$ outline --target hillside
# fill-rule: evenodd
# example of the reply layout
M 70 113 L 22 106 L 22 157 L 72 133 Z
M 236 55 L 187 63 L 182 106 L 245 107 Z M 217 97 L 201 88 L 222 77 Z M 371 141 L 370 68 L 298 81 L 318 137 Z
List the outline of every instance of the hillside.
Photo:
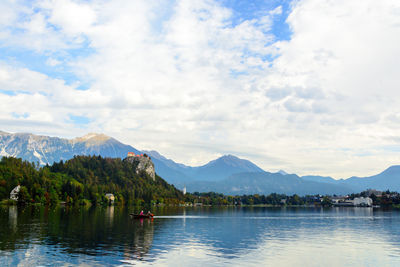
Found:
M 183 194 L 158 176 L 152 177 L 148 174 L 145 169 L 138 171 L 138 164 L 127 160 L 122 160 L 118 158 L 104 158 L 100 156 L 77 156 L 65 162 L 61 161 L 52 165 L 38 168 L 34 164 L 11 157 L 3 157 L 0 162 L 0 199 L 8 199 L 10 191 L 17 185 L 21 185 L 21 200 L 30 202 L 51 203 L 62 201 L 73 203 L 89 200 L 93 203 L 104 201 L 104 197 L 106 193 L 110 193 L 114 194 L 120 203 L 134 203 L 139 204 L 144 202 L 149 203 L 153 201 L 160 203 L 177 203 L 183 199 Z

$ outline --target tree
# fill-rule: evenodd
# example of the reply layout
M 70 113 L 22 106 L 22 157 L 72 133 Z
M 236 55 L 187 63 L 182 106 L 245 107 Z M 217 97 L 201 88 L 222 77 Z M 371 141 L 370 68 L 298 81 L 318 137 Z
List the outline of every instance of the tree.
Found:
M 322 201 L 321 204 L 323 206 L 332 206 L 332 202 L 330 198 L 328 196 L 324 196 Z
M 28 190 L 25 186 L 21 186 L 20 189 L 20 190 L 18 194 L 18 202 L 20 203 L 24 203 L 31 202 L 31 196 L 28 191 Z

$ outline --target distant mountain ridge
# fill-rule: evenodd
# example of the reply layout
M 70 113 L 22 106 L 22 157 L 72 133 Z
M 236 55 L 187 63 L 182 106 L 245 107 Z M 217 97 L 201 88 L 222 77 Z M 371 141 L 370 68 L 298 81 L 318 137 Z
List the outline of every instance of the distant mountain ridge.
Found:
M 361 191 L 371 188 L 379 190 L 391 190 L 400 191 L 400 166 L 392 166 L 379 174 L 365 178 L 353 177 L 346 179 L 336 180 L 330 177 L 311 175 L 299 177 L 295 174 L 289 174 L 282 170 L 275 173 L 267 172 L 251 162 L 232 155 L 226 155 L 211 161 L 203 166 L 193 167 L 178 163 L 161 155 L 156 151 L 141 151 L 129 145 L 124 144 L 113 138 L 102 134 L 91 133 L 84 136 L 71 139 L 30 134 L 26 133 L 8 133 L 0 130 L 0 156 L 9 156 L 18 157 L 33 162 L 38 162 L 43 165 L 70 159 L 77 155 L 101 155 L 102 157 L 125 158 L 128 152 L 145 153 L 151 156 L 155 166 L 156 173 L 179 188 L 186 186 L 189 192 L 200 191 L 198 192 L 211 191 L 220 192 L 228 194 L 266 194 L 272 192 L 306 194 L 344 194 Z
M 125 157 L 129 151 L 139 153 L 139 151 L 132 147 L 121 143 L 115 139 L 102 134 L 97 134 L 91 133 L 82 137 L 70 139 L 37 135 L 26 133 L 19 133 L 13 134 L 4 132 L 0 132 L 0 156 L 9 156 L 18 157 L 33 162 L 38 162 L 42 165 L 48 164 L 50 165 L 54 162 L 71 159 L 75 155 L 101 155 L 105 157 Z
M 235 173 L 248 172 L 265 172 L 263 170 L 248 160 L 242 159 L 232 155 L 225 155 L 202 166 L 196 167 L 192 167 L 177 163 L 160 155 L 158 152 L 152 151 L 143 151 L 161 163 L 157 168 L 156 164 L 156 171 L 162 172 L 166 180 L 172 181 L 178 185 L 182 185 L 186 183 L 197 181 L 219 181 L 224 179 Z M 176 179 L 177 172 L 186 179 Z M 165 171 L 165 165 L 174 171 L 169 172 Z
M 336 184 L 338 180 L 336 180 L 331 177 L 325 176 L 307 175 L 308 176 L 303 176 L 301 177 L 303 180 L 315 182 L 325 183 Z
M 388 190 L 400 191 L 400 165 L 396 165 L 388 168 L 382 172 L 376 175 L 360 178 L 362 177 L 353 177 L 343 180 L 338 180 L 338 182 L 349 185 L 355 188 L 360 190 L 364 190 L 364 188 L 372 188 L 380 190 Z
M 290 174 L 282 175 L 281 173 L 259 172 L 248 172 L 246 173 L 236 173 L 223 180 L 211 183 L 203 182 L 197 182 L 189 183 L 187 186 L 188 191 L 196 191 L 203 192 L 214 191 L 230 195 L 268 194 L 273 193 L 278 193 L 291 195 L 294 194 L 304 195 L 327 194 L 347 194 L 353 192 L 352 188 L 348 186 L 339 184 L 330 184 L 304 180 L 300 177 L 294 174 Z
M 90 133 L 84 136 L 71 139 L 30 134 L 31 133 L 16 133 L 14 134 L 0 131 L 0 156 L 7 156 L 20 157 L 25 160 L 33 162 L 38 162 L 42 165 L 48 164 L 50 165 L 54 162 L 71 159 L 75 155 L 100 155 L 104 157 L 114 157 L 125 158 L 128 152 L 141 153 L 146 153 L 152 157 L 157 173 L 164 177 L 168 182 L 176 184 L 183 184 L 187 181 L 198 180 L 220 180 L 226 178 L 233 173 L 254 171 L 255 172 L 264 171 L 254 164 L 247 160 L 240 159 L 232 155 L 227 155 L 219 158 L 199 167 L 192 167 L 177 163 L 171 160 L 166 158 L 155 151 L 141 151 L 129 145 L 126 145 L 109 136 L 102 134 Z

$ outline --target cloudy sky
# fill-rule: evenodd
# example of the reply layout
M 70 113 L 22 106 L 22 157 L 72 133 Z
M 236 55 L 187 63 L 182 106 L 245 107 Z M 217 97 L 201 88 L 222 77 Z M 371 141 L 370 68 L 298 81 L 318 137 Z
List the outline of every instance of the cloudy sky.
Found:
M 307 0 L 293 1 L 264 0 L 244 1 L 181 0 L 174 1 L 90 0 L 82 1 L 62 0 L 26 1 L 0 0 L 0 130 L 11 132 L 25 132 L 70 138 L 93 132 L 102 132 L 139 149 L 153 149 L 176 161 L 191 165 L 201 165 L 224 154 L 233 154 L 250 160 L 269 171 L 281 169 L 300 174 L 330 175 L 335 178 L 375 174 L 388 166 L 400 163 L 400 0 Z

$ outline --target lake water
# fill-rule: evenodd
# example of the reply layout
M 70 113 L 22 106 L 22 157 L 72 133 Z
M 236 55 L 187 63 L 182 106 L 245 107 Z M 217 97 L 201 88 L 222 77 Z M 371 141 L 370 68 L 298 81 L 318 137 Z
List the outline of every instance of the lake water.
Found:
M 266 208 L 236 207 L 216 208 L 208 207 L 186 208 L 165 208 L 152 211 L 157 215 L 154 219 L 134 220 L 129 218 L 130 209 L 116 207 L 80 209 L 33 207 L 20 208 L 14 207 L 0 207 L 0 266 L 68 266 L 72 265 L 91 266 L 129 266 L 134 265 L 145 266 L 149 265 L 162 266 L 375 266 L 400 266 L 400 212 L 368 208 Z

